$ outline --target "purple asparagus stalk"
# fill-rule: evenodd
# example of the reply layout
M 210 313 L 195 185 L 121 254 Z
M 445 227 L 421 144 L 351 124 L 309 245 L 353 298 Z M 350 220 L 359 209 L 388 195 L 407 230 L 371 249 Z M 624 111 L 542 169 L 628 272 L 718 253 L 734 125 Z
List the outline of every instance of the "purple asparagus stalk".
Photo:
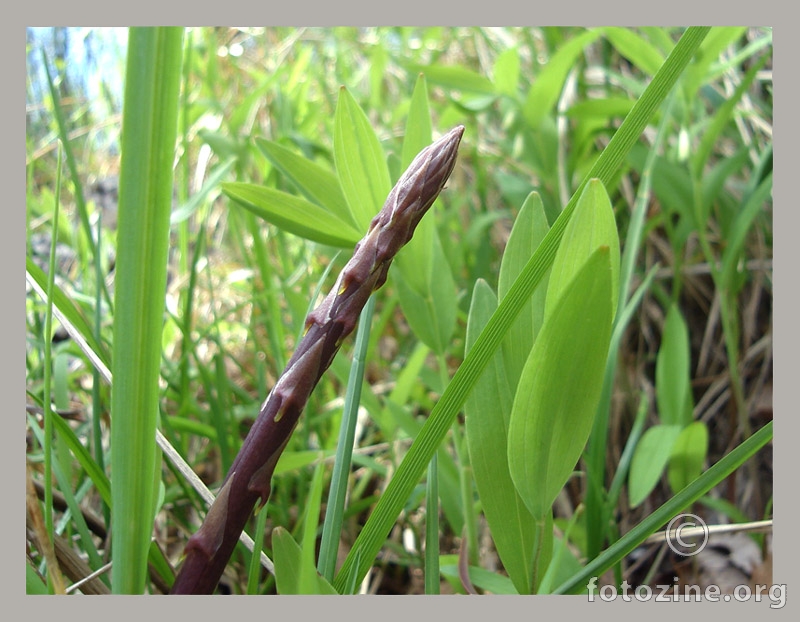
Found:
M 464 126 L 458 126 L 420 152 L 391 191 L 382 209 L 372 220 L 367 235 L 356 245 L 353 255 L 343 269 L 330 293 L 306 318 L 306 332 L 282 374 L 265 401 L 200 529 L 189 540 L 185 549 L 185 559 L 172 588 L 172 594 L 209 594 L 213 592 L 256 502 L 266 503 L 270 494 L 271 478 L 276 464 L 312 391 L 332 361 L 342 342 L 354 329 L 359 316 L 370 295 L 384 284 L 392 259 L 411 238 L 417 225 L 442 190 L 453 169 Z

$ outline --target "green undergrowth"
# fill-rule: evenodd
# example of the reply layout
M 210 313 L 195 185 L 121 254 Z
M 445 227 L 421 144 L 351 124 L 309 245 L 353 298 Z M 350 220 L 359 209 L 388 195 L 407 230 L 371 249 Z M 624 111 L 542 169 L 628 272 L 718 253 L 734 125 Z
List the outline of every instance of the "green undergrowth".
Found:
M 304 329 L 305 316 L 328 291 L 396 180 L 419 150 L 458 124 L 466 127 L 453 174 L 326 374 L 314 392 L 276 468 L 269 503 L 255 514 L 217 590 L 221 593 L 580 593 L 592 578 L 645 583 L 658 578 L 656 555 L 631 570 L 630 553 L 684 510 L 715 524 L 772 519 L 772 483 L 764 448 L 771 438 L 772 326 L 772 34 L 766 28 L 313 28 L 132 30 L 128 45 L 147 51 L 119 69 L 129 90 L 121 125 L 94 117 L 67 88 L 53 58 L 44 121 L 29 124 L 27 137 L 26 378 L 29 474 L 28 593 L 60 592 L 93 571 L 103 571 L 75 591 L 167 592 L 189 536 L 197 530 L 208 507 L 203 486 L 215 491 Z M 51 563 L 59 537 L 85 562 L 82 573 Z M 97 186 L 120 173 L 119 207 L 104 208 Z M 95 147 L 98 127 L 117 132 L 123 159 Z M 751 539 L 766 558 L 768 540 L 754 534 Z

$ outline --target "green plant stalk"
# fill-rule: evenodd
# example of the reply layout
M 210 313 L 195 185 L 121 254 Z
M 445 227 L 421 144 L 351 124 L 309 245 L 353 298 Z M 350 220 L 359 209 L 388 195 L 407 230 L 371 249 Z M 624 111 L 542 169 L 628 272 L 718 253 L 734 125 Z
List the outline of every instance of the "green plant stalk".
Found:
M 330 293 L 306 319 L 306 332 L 277 382 L 264 403 L 200 529 L 190 538 L 185 550 L 186 558 L 172 588 L 172 594 L 207 594 L 213 592 L 256 502 L 265 503 L 269 497 L 274 468 L 295 427 L 309 396 L 324 372 L 330 365 L 344 338 L 352 332 L 363 308 L 372 293 L 384 284 L 392 260 L 401 247 L 410 240 L 417 225 L 439 194 L 453 169 L 464 127 L 459 125 L 419 154 L 391 191 L 381 211 L 373 218 L 366 236 L 358 243 L 350 260 L 343 269 Z
M 554 590 L 553 594 L 567 594 L 583 587 L 591 577 L 598 577 L 609 568 L 620 561 L 660 527 L 665 524 L 684 508 L 689 506 L 730 475 L 773 438 L 773 422 L 769 422 L 716 463 L 690 484 L 680 491 L 602 553 L 588 564 L 578 573 Z
M 181 64 L 183 29 L 155 27 L 130 29 L 121 143 L 122 154 L 118 216 L 118 245 L 116 258 L 111 407 L 111 472 L 113 576 L 112 589 L 116 594 L 139 594 L 144 591 L 157 491 L 156 481 L 160 463 L 156 443 L 156 432 L 159 413 L 161 342 L 164 320 L 167 259 Z
M 333 581 L 343 519 L 348 477 L 350 472 L 357 417 L 370 334 L 371 322 L 375 306 L 375 297 L 371 296 L 365 306 L 360 318 L 345 399 L 337 449 L 322 534 L 318 564 L 319 573 L 329 581 Z
M 641 133 L 652 115 L 671 89 L 710 29 L 706 27 L 691 27 L 686 31 L 632 109 L 555 223 L 513 284 L 482 331 L 440 398 L 357 538 L 337 576 L 334 587 L 342 593 L 348 585 L 358 584 L 366 574 L 407 499 L 472 389 L 508 330 L 552 263 L 563 233 L 586 183 L 593 177 L 608 185 L 630 149 Z

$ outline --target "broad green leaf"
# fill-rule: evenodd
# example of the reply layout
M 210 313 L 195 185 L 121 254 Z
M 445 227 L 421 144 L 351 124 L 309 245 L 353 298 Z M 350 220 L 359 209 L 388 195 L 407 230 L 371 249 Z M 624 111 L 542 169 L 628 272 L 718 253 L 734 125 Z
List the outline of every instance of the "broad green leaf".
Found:
M 334 159 L 341 188 L 357 224 L 365 231 L 372 219 L 382 207 L 391 189 L 389 173 L 384 152 L 368 119 L 351 94 L 342 86 L 335 113 L 334 138 Z
M 272 545 L 276 584 L 278 593 L 282 595 L 295 595 L 302 594 L 301 587 L 302 557 L 303 553 L 301 548 L 285 528 L 279 526 L 272 530 Z M 335 588 L 314 570 L 314 578 L 316 582 L 316 590 L 312 593 L 331 595 L 337 594 Z
M 520 70 L 520 62 L 519 53 L 516 47 L 512 47 L 505 50 L 497 56 L 493 69 L 494 85 L 496 93 L 516 98 L 518 86 Z
M 450 266 L 443 252 L 435 224 L 433 211 L 438 203 L 438 198 L 427 215 L 420 221 L 411 240 L 401 251 L 395 261 L 395 275 L 398 285 L 400 305 L 412 330 L 427 345 L 437 353 L 445 352 L 454 329 L 457 312 L 456 289 Z M 419 75 L 411 100 L 402 152 L 402 164 L 404 170 L 422 149 L 432 143 L 432 133 L 425 75 Z
M 328 170 L 309 159 L 297 154 L 277 143 L 258 138 L 255 143 L 272 163 L 279 170 L 294 184 L 306 198 L 324 208 L 354 228 L 358 229 L 356 221 L 343 194 L 337 177 L 333 172 Z
M 610 249 L 610 255 L 612 310 L 612 319 L 615 314 L 618 301 L 619 273 L 619 239 L 614 216 L 608 196 L 602 182 L 593 178 L 586 186 L 578 201 L 575 217 L 571 219 L 564 232 L 564 238 L 556 254 L 548 283 L 544 315 L 546 320 L 558 303 L 563 291 L 572 287 L 570 283 L 575 274 L 581 270 L 589 256 L 599 247 L 606 246 Z
M 656 363 L 656 397 L 659 418 L 661 422 L 667 425 L 676 425 L 682 428 L 691 422 L 691 407 L 687 409 L 687 398 L 690 386 L 690 349 L 688 329 L 677 305 L 672 304 L 667 313 Z
M 491 81 L 478 73 L 461 66 L 421 65 L 412 65 L 411 69 L 419 73 L 424 73 L 431 82 L 447 88 L 473 93 L 492 95 L 496 92 Z
M 320 243 L 343 248 L 351 248 L 361 239 L 361 234 L 354 227 L 323 208 L 304 199 L 291 194 L 270 188 L 242 182 L 222 183 L 223 192 L 242 206 L 273 225 L 306 239 Z
M 645 432 L 635 450 L 631 463 L 629 478 L 629 507 L 634 508 L 641 504 L 655 487 L 658 482 L 669 459 L 675 443 L 681 432 L 681 425 L 656 425 Z
M 386 68 L 389 61 L 389 55 L 384 46 L 382 41 L 378 41 L 373 48 L 370 56 L 369 69 L 370 93 L 370 108 L 375 109 L 381 109 L 383 104 L 383 82 L 386 77 Z
M 398 288 L 400 302 L 406 319 L 417 337 L 437 353 L 444 353 L 450 345 L 450 338 L 455 328 L 457 309 L 455 302 L 455 285 L 451 271 L 438 237 L 432 237 L 433 245 L 432 263 L 430 268 L 431 276 L 423 290 L 419 290 L 408 282 L 404 272 L 398 271 L 393 275 Z
M 574 67 L 578 58 L 586 47 L 602 34 L 602 30 L 590 30 L 565 43 L 549 60 L 535 79 L 527 95 L 523 110 L 524 116 L 530 126 L 535 129 L 540 126 L 544 118 L 551 114 L 553 109 L 561 94 L 564 83 L 569 73 Z
M 530 193 L 515 220 L 502 258 L 498 280 L 498 296 L 501 300 L 506 294 L 549 230 L 549 225 L 539 193 Z M 548 277 L 546 274 L 531 298 L 526 302 L 503 342 L 503 352 L 509 385 L 514 390 L 543 320 Z
M 283 451 L 274 469 L 274 475 L 278 475 L 289 472 L 296 471 L 314 464 L 323 459 L 327 460 L 332 458 L 336 454 L 335 449 L 330 449 L 326 450 Z
M 635 31 L 628 28 L 616 27 L 607 27 L 605 31 L 605 36 L 617 50 L 621 54 L 646 74 L 653 75 L 663 64 L 664 58 L 660 51 Z
M 566 112 L 567 117 L 585 121 L 590 120 L 597 120 L 607 124 L 609 117 L 623 117 L 627 115 L 635 103 L 635 100 L 624 97 L 608 97 L 601 99 L 594 99 L 586 101 L 580 101 L 570 107 Z
M 696 421 L 683 428 L 673 447 L 667 472 L 669 484 L 673 492 L 678 492 L 698 477 L 702 472 L 708 449 L 708 429 L 705 423 Z
M 404 405 L 409 401 L 409 397 L 414 389 L 419 386 L 419 375 L 421 370 L 430 351 L 430 348 L 422 342 L 418 342 L 411 353 L 406 359 L 403 367 L 398 372 L 394 386 L 389 396 L 389 400 L 400 406 Z
M 513 396 L 501 353 L 497 352 L 487 366 L 465 404 L 465 425 L 471 465 L 484 512 L 498 553 L 509 576 L 520 594 L 530 594 L 533 586 L 533 546 L 535 538 L 535 522 L 517 493 L 510 475 L 507 460 L 507 439 Z M 466 344 L 467 352 L 497 306 L 496 296 L 484 280 L 480 279 L 475 284 L 467 325 Z
M 433 237 L 436 233 L 435 222 L 433 211 L 438 203 L 438 199 L 418 224 L 413 236 L 406 246 L 402 249 L 394 263 L 395 269 L 401 272 L 407 284 L 419 292 L 424 292 L 429 289 L 432 276 L 433 246 Z M 421 74 L 417 80 L 412 96 L 403 141 L 401 162 L 403 172 L 408 167 L 418 153 L 432 143 L 432 132 L 425 77 Z M 443 269 L 450 269 L 446 264 Z
M 408 115 L 406 122 L 401 161 L 403 170 L 407 168 L 419 152 L 432 142 L 432 127 L 425 75 L 421 73 L 417 79 L 411 99 Z
M 569 288 L 563 291 L 547 316 L 522 373 L 513 405 L 508 438 L 508 452 L 510 472 L 517 489 L 534 518 L 543 519 L 551 509 L 554 500 L 574 469 L 590 433 L 602 385 L 611 333 L 612 314 L 612 264 L 609 254 L 619 252 L 602 246 L 592 254 L 571 281 Z M 566 236 L 559 253 L 568 241 Z

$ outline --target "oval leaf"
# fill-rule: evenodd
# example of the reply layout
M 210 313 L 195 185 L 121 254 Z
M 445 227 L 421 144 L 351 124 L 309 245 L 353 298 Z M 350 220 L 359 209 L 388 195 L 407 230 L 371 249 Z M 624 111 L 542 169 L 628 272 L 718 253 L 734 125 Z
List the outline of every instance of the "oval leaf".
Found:
M 403 271 L 394 272 L 394 281 L 398 288 L 399 298 L 402 310 L 411 328 L 416 336 L 436 353 L 444 353 L 450 344 L 450 338 L 454 330 L 458 311 L 455 301 L 455 285 L 449 264 L 436 234 L 432 239 L 433 245 L 431 277 L 422 282 L 422 289 L 417 289 L 415 281 L 410 283 Z
M 601 390 L 611 333 L 612 311 L 612 274 L 609 248 L 603 246 L 591 256 L 559 299 L 551 314 L 547 316 L 522 373 L 513 406 L 509 431 L 508 452 L 510 472 L 518 492 L 535 518 L 543 519 L 550 510 L 553 502 L 574 469 L 590 433 Z
M 633 508 L 641 504 L 655 487 L 658 482 L 669 459 L 674 445 L 681 432 L 681 427 L 674 425 L 656 425 L 645 432 L 635 450 L 631 463 L 629 478 L 629 506 Z
M 656 394 L 659 417 L 663 424 L 684 426 L 691 422 L 692 412 L 689 390 L 690 384 L 690 349 L 688 329 L 677 306 L 672 304 L 667 313 L 656 363 Z
M 471 465 L 484 513 L 498 553 L 509 576 L 519 594 L 530 594 L 532 589 L 533 549 L 536 524 L 516 490 L 509 471 L 507 459 L 507 435 L 513 397 L 504 365 L 503 357 L 497 352 L 477 382 L 465 405 L 467 439 Z M 487 283 L 479 278 L 475 286 L 467 324 L 466 347 L 467 353 L 497 306 L 497 298 Z
M 353 248 L 362 236 L 354 227 L 319 206 L 299 197 L 270 188 L 241 182 L 222 183 L 223 193 L 253 213 L 274 225 L 289 232 L 315 242 L 343 248 Z
M 412 70 L 423 73 L 434 83 L 447 88 L 468 92 L 489 95 L 495 95 L 495 88 L 491 81 L 483 75 L 461 66 L 427 65 L 412 65 Z
M 356 222 L 341 189 L 338 178 L 333 172 L 326 169 L 309 159 L 297 154 L 277 143 L 262 139 L 256 139 L 256 144 L 273 165 L 290 180 L 307 199 L 321 206 L 349 224 L 355 226 Z
M 671 489 L 676 493 L 693 481 L 701 474 L 708 450 L 708 429 L 705 423 L 696 421 L 684 428 L 681 432 L 672 450 L 668 470 L 668 479 Z
M 538 193 L 530 193 L 516 218 L 503 254 L 498 280 L 498 296 L 501 300 L 511 287 L 550 229 L 541 198 Z M 521 373 L 543 321 L 548 275 L 545 275 L 511 327 L 502 344 L 503 352 L 510 385 L 515 389 Z
M 278 526 L 272 531 L 272 542 L 277 592 L 282 595 L 296 595 L 304 593 L 301 583 L 303 571 L 303 553 L 301 548 L 285 528 Z M 325 579 L 316 572 L 311 578 L 311 582 L 316 582 L 316 590 L 312 593 L 331 595 L 337 594 L 335 588 Z
M 384 152 L 367 117 L 349 92 L 342 86 L 336 108 L 334 134 L 334 155 L 337 173 L 342 190 L 357 224 L 365 230 L 374 216 L 382 207 L 391 189 L 391 182 Z
M 566 227 L 563 238 L 555 257 L 548 283 L 544 314 L 546 319 L 558 303 L 559 298 L 564 290 L 571 287 L 571 282 L 577 272 L 582 269 L 589 256 L 593 254 L 597 248 L 605 246 L 611 249 L 610 258 L 611 278 L 612 318 L 616 312 L 618 295 L 619 267 L 619 240 L 613 211 L 604 186 L 598 179 L 592 179 L 586 186 L 579 199 L 575 210 L 575 214 Z

